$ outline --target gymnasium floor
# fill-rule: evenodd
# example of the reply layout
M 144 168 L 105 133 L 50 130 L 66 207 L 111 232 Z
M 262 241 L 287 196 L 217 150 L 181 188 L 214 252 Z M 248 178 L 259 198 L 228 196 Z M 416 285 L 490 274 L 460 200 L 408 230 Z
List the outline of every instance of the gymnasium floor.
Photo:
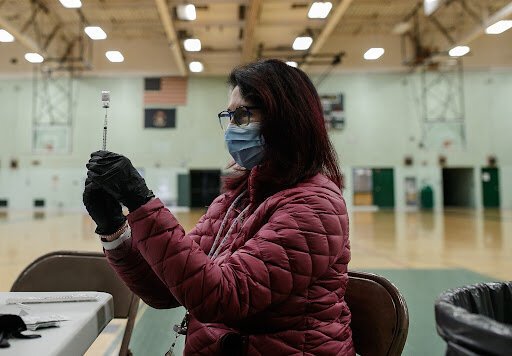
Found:
M 444 290 L 466 284 L 494 280 L 509 280 L 512 267 L 512 211 L 495 210 L 482 212 L 454 209 L 443 213 L 382 211 L 376 212 L 353 212 L 351 216 L 351 233 L 352 261 L 349 268 L 378 273 L 390 279 L 403 293 L 409 306 L 410 318 L 409 336 L 403 355 L 439 355 L 443 353 L 443 342 L 435 333 L 433 306 L 436 296 Z M 32 213 L 11 213 L 0 218 L 0 290 L 7 291 L 18 274 L 27 264 L 42 254 L 57 250 L 73 250 L 102 251 L 94 233 L 94 224 L 87 215 L 79 214 L 48 215 L 36 219 Z M 142 304 L 130 347 L 136 354 L 163 354 L 170 343 L 170 324 L 179 318 L 183 310 L 156 311 Z M 122 330 L 122 322 L 114 321 L 105 330 L 89 351 L 87 355 L 105 355 L 115 354 Z M 175 213 L 186 230 L 190 230 L 204 211 L 193 211 L 188 213 Z

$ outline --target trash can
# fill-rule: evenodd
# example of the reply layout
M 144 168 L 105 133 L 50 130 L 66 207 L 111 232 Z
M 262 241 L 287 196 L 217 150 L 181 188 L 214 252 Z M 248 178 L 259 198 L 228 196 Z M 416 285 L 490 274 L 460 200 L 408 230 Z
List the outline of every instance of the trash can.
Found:
M 433 191 L 432 187 L 428 186 L 426 186 L 421 189 L 420 194 L 420 204 L 422 209 L 426 209 L 430 210 L 433 209 L 434 201 Z
M 490 283 L 471 285 L 447 291 L 440 295 L 435 304 L 435 312 L 437 332 L 447 343 L 446 356 L 507 355 L 512 355 L 512 281 L 502 283 Z

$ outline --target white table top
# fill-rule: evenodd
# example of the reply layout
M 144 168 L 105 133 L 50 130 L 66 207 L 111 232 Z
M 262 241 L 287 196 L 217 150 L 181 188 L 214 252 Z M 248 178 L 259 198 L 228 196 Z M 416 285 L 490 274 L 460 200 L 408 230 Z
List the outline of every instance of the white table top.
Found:
M 24 334 L 40 334 L 42 338 L 32 339 L 9 339 L 10 348 L 0 349 L 0 356 L 15 355 L 83 355 L 103 329 L 113 318 L 114 309 L 112 296 L 106 293 L 96 292 L 54 292 L 48 293 L 0 292 L 0 314 L 14 314 L 18 315 L 21 309 L 19 305 L 7 305 L 5 299 L 15 297 L 40 296 L 47 295 L 56 296 L 74 294 L 97 296 L 98 301 L 33 304 L 24 304 L 30 308 L 25 310 L 31 315 L 35 315 L 39 312 L 57 314 L 65 316 L 70 320 L 60 322 L 60 327 L 40 329 L 33 332 L 25 330 Z

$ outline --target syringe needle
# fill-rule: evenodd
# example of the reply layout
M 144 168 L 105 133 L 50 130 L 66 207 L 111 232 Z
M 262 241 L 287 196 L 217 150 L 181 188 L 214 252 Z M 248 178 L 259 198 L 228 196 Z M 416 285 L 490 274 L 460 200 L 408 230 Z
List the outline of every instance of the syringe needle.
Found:
M 103 149 L 105 152 L 106 148 L 107 132 L 107 112 L 108 108 L 105 108 L 105 115 L 103 131 Z

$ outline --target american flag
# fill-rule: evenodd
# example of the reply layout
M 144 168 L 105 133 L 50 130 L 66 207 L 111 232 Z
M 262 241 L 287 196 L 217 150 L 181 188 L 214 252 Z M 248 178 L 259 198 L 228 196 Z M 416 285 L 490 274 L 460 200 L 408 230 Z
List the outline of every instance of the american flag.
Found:
M 185 105 L 187 101 L 187 84 L 188 82 L 186 77 L 163 77 L 159 78 L 145 78 L 144 105 L 148 104 L 181 105 Z

